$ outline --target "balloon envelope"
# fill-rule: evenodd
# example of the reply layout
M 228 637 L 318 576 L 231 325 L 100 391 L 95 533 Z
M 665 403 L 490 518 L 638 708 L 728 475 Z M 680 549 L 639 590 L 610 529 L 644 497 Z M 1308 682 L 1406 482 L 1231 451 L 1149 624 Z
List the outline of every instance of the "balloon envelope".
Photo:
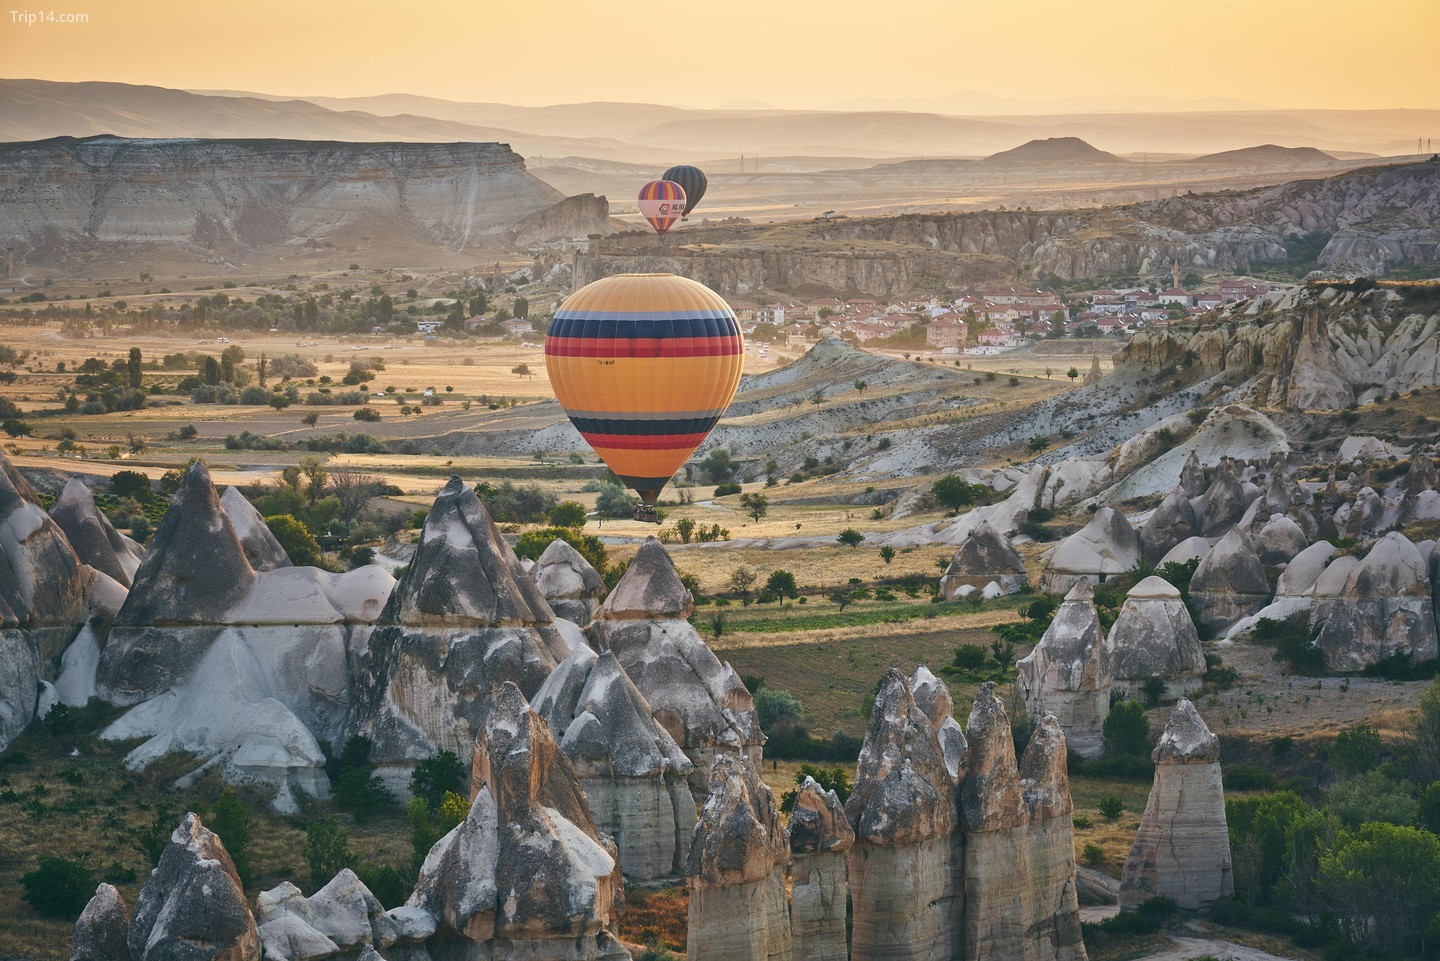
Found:
M 708 184 L 708 179 L 702 170 L 692 165 L 677 165 L 669 169 L 662 175 L 662 179 L 679 184 L 684 191 L 686 200 L 683 213 L 686 217 L 696 207 L 705 194 Z
M 557 398 L 585 440 L 626 485 L 637 491 L 645 503 L 653 504 L 664 486 L 701 444 L 730 403 L 739 381 L 743 361 L 744 341 L 733 311 L 721 297 L 697 282 L 669 274 L 627 274 L 597 280 L 571 295 L 554 314 L 545 341 L 546 366 Z
M 638 204 L 640 212 L 656 231 L 662 237 L 682 215 L 685 209 L 686 197 L 683 188 L 674 182 L 666 180 L 656 180 L 645 184 L 641 189 L 638 196 Z

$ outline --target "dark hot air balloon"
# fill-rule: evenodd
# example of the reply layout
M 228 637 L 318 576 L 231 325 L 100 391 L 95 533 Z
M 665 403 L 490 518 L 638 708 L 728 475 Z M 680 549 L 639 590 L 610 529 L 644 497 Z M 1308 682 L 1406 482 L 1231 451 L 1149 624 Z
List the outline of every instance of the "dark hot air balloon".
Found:
M 705 194 L 709 182 L 703 171 L 692 165 L 678 165 L 670 168 L 662 175 L 662 179 L 678 183 L 685 192 L 686 201 L 683 213 L 685 219 L 694 210 Z
M 682 215 L 685 208 L 686 196 L 682 186 L 667 180 L 656 180 L 645 184 L 640 190 L 638 197 L 638 204 L 640 212 L 656 231 L 662 238 L 670 228 Z
M 643 503 L 636 519 L 654 519 L 653 505 L 666 484 L 704 440 L 729 405 L 738 384 L 743 363 L 744 340 L 733 311 L 721 297 L 698 282 L 669 274 L 630 274 L 607 277 L 587 285 L 567 298 L 553 316 L 545 342 L 546 367 L 557 398 L 584 439 L 625 484 L 639 493 Z

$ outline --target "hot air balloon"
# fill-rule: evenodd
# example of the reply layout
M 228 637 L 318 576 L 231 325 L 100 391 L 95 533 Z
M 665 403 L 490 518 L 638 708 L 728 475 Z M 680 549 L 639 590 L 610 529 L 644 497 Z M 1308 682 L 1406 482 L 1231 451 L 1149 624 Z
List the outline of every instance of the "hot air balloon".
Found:
M 703 171 L 693 165 L 678 165 L 670 168 L 662 175 L 662 179 L 678 183 L 684 191 L 686 200 L 682 219 L 688 219 L 688 214 L 694 210 L 704 196 L 709 181 Z
M 686 198 L 685 191 L 679 184 L 666 180 L 656 180 L 645 184 L 640 190 L 638 197 L 638 204 L 640 212 L 656 231 L 661 238 L 681 216 L 685 208 Z
M 643 503 L 635 518 L 656 521 L 653 505 L 665 485 L 701 444 L 727 408 L 739 382 L 743 361 L 744 341 L 734 312 L 720 296 L 696 281 L 669 274 L 625 274 L 604 278 L 581 288 L 564 301 L 551 320 L 545 343 L 546 367 L 557 398 L 582 436 L 625 485 L 636 490 Z

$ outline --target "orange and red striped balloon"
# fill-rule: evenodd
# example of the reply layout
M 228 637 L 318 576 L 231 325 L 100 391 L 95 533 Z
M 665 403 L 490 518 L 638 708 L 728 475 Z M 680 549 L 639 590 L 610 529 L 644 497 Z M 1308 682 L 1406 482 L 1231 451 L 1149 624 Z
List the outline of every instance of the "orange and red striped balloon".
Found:
M 557 398 L 585 440 L 625 484 L 638 492 L 645 504 L 653 504 L 664 487 L 705 439 L 730 403 L 740 379 L 745 346 L 734 312 L 720 296 L 696 281 L 669 274 L 630 274 L 607 277 L 587 285 L 565 300 L 552 318 L 545 343 L 546 365 Z
M 640 212 L 661 237 L 682 217 L 686 207 L 686 195 L 684 189 L 677 183 L 667 180 L 657 180 L 646 183 L 640 190 L 638 197 L 638 204 Z

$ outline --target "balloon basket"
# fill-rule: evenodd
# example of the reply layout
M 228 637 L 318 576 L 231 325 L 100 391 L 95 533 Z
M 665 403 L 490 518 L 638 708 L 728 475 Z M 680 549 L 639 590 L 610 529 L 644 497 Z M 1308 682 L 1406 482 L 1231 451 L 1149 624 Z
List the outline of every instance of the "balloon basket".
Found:
M 642 504 L 636 508 L 634 515 L 634 520 L 639 522 L 650 523 L 659 525 L 661 520 L 656 510 L 653 506 L 646 504 Z

